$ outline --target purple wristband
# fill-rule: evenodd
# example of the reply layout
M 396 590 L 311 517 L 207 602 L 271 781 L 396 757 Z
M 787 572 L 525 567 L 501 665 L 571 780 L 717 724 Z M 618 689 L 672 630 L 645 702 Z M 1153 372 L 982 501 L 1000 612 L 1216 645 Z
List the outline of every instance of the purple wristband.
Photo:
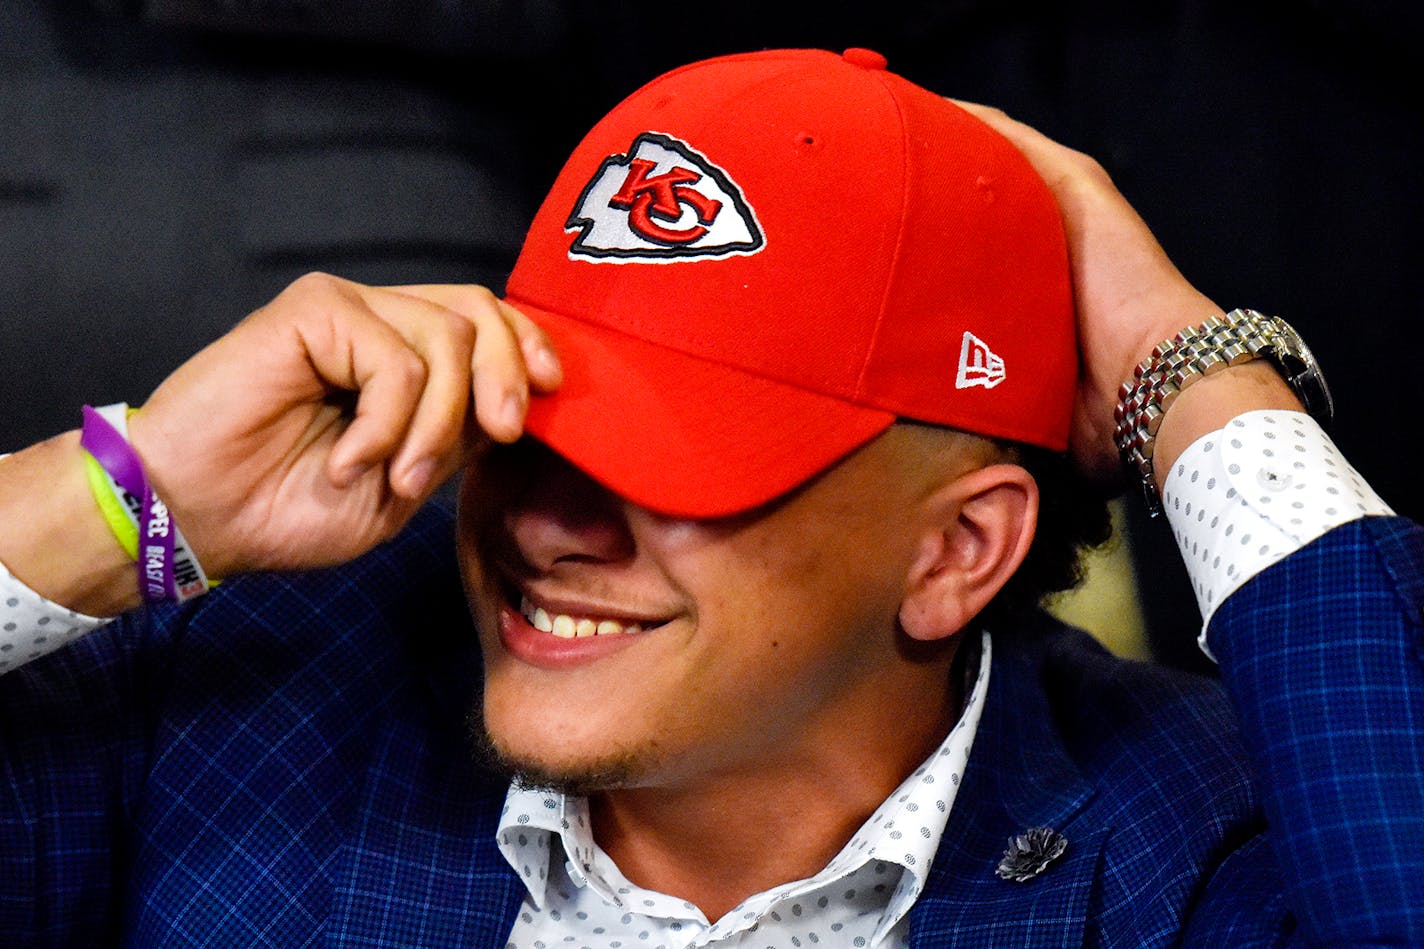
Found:
M 142 501 L 139 516 L 139 547 L 137 564 L 141 594 L 148 603 L 179 599 L 174 572 L 174 529 L 166 507 L 153 493 L 139 459 L 127 439 L 94 409 L 86 404 L 83 408 L 83 427 L 81 433 L 81 447 L 88 451 L 121 488 Z
M 136 498 L 144 498 L 148 490 L 148 483 L 140 462 L 126 438 L 119 432 L 92 407 L 85 404 L 82 410 L 83 416 L 83 425 L 81 433 L 81 445 L 120 486 Z

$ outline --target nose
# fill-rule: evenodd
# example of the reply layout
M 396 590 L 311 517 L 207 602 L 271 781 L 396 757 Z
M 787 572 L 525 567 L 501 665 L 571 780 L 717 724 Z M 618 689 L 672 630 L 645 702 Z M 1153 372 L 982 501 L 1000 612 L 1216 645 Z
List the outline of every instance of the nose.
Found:
M 517 466 L 503 517 L 504 529 L 523 561 L 539 572 L 548 572 L 565 563 L 596 563 L 621 561 L 633 555 L 634 543 L 628 524 L 623 500 L 597 483 L 550 450 L 534 444 L 527 449 Z

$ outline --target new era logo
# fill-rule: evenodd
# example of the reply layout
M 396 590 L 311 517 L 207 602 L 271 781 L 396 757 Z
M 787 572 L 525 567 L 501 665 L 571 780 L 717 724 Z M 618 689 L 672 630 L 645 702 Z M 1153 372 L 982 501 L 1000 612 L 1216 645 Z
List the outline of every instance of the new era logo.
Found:
M 637 136 L 626 154 L 608 156 L 585 188 L 564 229 L 578 232 L 570 247 L 569 256 L 608 262 L 665 262 L 689 258 L 716 258 L 757 253 L 764 245 L 764 237 L 750 207 L 728 175 L 686 144 L 666 135 L 649 132 Z
M 956 388 L 962 389 L 978 385 L 990 390 L 1005 380 L 1006 373 L 1003 359 L 991 351 L 985 342 L 966 330 L 963 336 L 956 383 Z

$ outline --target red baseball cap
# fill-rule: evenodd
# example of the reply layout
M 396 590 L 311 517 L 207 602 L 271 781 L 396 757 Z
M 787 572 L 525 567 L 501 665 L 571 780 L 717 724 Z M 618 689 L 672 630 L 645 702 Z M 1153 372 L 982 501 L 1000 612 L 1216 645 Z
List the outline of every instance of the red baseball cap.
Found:
M 706 60 L 667 73 L 625 99 L 578 144 L 535 218 L 507 287 L 507 300 L 548 330 L 564 365 L 565 382 L 557 393 L 532 399 L 526 430 L 614 492 L 659 513 L 703 519 L 746 511 L 788 492 L 904 417 L 1060 450 L 1066 445 L 1077 366 L 1068 258 L 1059 212 L 1045 184 L 1009 142 L 958 106 L 888 71 L 880 54 L 854 48 L 841 55 L 815 50 L 768 51 Z

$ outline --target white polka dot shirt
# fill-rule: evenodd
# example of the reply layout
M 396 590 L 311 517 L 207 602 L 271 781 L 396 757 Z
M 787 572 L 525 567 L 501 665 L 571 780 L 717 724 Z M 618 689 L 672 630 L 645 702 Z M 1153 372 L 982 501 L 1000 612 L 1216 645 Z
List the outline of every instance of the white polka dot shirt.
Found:
M 982 633 L 980 661 L 960 719 L 943 742 L 867 820 L 846 845 L 818 874 L 750 896 L 720 919 L 710 922 L 694 904 L 631 884 L 593 838 L 586 800 L 514 785 L 508 793 L 498 832 L 498 847 L 526 885 L 525 900 L 506 949 L 647 949 L 800 947 L 899 949 L 908 945 L 908 912 L 921 892 L 965 769 L 987 690 L 991 660 L 991 640 Z
M 104 624 L 109 620 L 89 616 L 66 609 L 44 598 L 22 583 L 0 563 L 0 674 L 56 649 Z
M 65 608 L 39 595 L 11 574 L 4 564 L 0 562 L 0 675 L 47 653 L 105 624 L 109 619 L 88 616 Z M 0 461 L 7 457 L 9 453 L 0 453 Z
M 1317 423 L 1305 413 L 1260 409 L 1234 418 L 1225 428 L 1196 440 L 1179 458 L 1163 484 L 1163 506 L 1186 565 L 1203 619 L 1200 645 L 1206 653 L 1206 626 L 1216 609 L 1227 596 L 1256 574 L 1334 527 L 1364 516 L 1387 515 L 1393 512 L 1351 467 Z

